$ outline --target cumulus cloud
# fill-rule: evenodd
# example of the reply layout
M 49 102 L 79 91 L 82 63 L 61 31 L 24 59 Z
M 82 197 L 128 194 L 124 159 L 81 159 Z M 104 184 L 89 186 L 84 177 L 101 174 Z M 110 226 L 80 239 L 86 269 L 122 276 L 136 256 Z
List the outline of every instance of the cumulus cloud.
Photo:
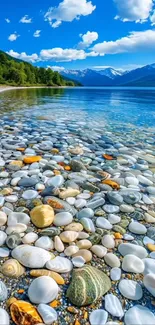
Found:
M 41 60 L 46 61 L 48 61 L 63 62 L 67 61 L 66 62 L 77 60 L 81 60 L 85 59 L 87 55 L 84 50 L 68 49 L 56 48 L 52 48 L 54 49 L 46 49 L 41 50 L 40 55 Z
M 37 38 L 40 37 L 41 30 L 36 30 L 33 35 L 33 36 Z
M 82 48 L 86 48 L 90 46 L 92 43 L 98 39 L 98 33 L 96 32 L 91 32 L 89 31 L 85 34 L 80 34 L 80 36 L 82 39 L 82 40 L 78 45 L 78 47 Z
M 8 40 L 11 41 L 16 41 L 16 39 L 21 35 L 18 35 L 15 31 L 14 33 L 9 35 Z
M 129 21 L 143 22 L 149 18 L 153 5 L 154 0 L 114 0 L 114 2 L 116 5 L 118 11 L 118 15 L 114 18 L 116 19 L 120 19 L 124 22 Z
M 12 22 L 9 20 L 11 19 L 6 18 L 5 17 L 5 21 L 8 23 Z
M 128 36 L 118 39 L 114 41 L 104 41 L 103 43 L 99 43 L 95 45 L 92 49 L 92 50 L 96 52 L 101 56 L 105 55 L 106 54 L 113 54 L 129 52 L 144 51 L 142 52 L 147 51 L 155 49 L 155 30 L 144 30 L 146 31 L 136 32 L 131 32 Z
M 155 9 L 150 17 L 151 24 L 152 26 L 155 25 Z
M 29 55 L 28 56 L 25 52 L 19 53 L 12 50 L 11 50 L 7 52 L 8 54 L 15 58 L 23 60 L 29 62 L 33 63 L 40 60 L 39 59 L 39 58 L 37 54 L 36 53 Z
M 49 68 L 53 70 L 53 71 L 57 71 L 60 72 L 65 70 L 65 68 L 61 66 L 47 66 L 47 68 Z
M 96 8 L 97 7 L 92 4 L 92 1 L 82 0 L 63 0 L 63 1 L 59 3 L 58 7 L 50 7 L 46 13 L 44 17 L 46 21 L 48 21 L 53 28 L 59 27 L 63 21 L 67 22 L 71 22 L 75 19 L 80 19 L 81 16 L 86 16 L 92 14 L 92 13 Z
M 26 15 L 22 17 L 19 22 L 22 23 L 27 23 L 25 24 L 32 23 L 32 18 L 28 18 L 30 17 L 27 15 Z

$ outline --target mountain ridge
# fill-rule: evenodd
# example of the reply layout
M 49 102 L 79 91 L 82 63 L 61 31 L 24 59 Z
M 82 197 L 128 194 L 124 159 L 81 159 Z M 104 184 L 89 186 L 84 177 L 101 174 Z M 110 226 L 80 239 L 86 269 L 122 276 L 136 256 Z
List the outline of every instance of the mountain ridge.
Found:
M 134 69 L 130 71 L 122 71 L 118 69 L 119 70 L 109 67 L 104 69 L 98 70 L 91 69 L 77 70 L 64 70 L 60 72 L 62 76 L 67 77 L 67 76 L 73 80 L 77 80 L 79 82 L 84 86 L 139 86 L 143 86 L 141 85 L 147 86 L 147 81 L 149 85 L 150 86 L 154 87 L 155 85 L 155 63 L 152 63 L 152 64 L 144 66 L 140 68 Z

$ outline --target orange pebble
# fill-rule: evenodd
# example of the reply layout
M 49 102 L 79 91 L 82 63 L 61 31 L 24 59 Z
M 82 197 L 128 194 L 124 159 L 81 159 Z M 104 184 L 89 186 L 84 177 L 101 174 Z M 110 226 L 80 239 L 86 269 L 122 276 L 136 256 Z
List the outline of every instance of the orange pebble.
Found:
M 55 176 L 56 175 L 60 175 L 61 174 L 59 170 L 53 170 Z
M 107 160 L 113 160 L 115 158 L 112 156 L 107 154 L 103 154 L 103 158 L 105 158 Z
M 83 318 L 86 319 L 88 319 L 88 314 L 87 310 L 84 314 Z
M 71 169 L 72 168 L 68 165 L 67 165 L 63 168 L 67 171 L 70 171 Z
M 25 151 L 25 148 L 18 148 L 15 150 L 23 152 Z
M 124 237 L 119 233 L 115 233 L 114 235 L 116 239 L 122 239 Z
M 58 307 L 58 305 L 59 307 L 61 303 L 57 300 L 54 300 L 54 301 L 50 303 L 50 306 L 54 308 Z
M 81 325 L 81 323 L 77 320 L 75 320 L 74 325 Z
M 26 291 L 23 289 L 19 289 L 18 292 L 20 294 L 22 294 Z
M 24 161 L 25 164 L 31 164 L 35 162 L 39 162 L 42 158 L 41 156 L 25 156 L 23 161 Z

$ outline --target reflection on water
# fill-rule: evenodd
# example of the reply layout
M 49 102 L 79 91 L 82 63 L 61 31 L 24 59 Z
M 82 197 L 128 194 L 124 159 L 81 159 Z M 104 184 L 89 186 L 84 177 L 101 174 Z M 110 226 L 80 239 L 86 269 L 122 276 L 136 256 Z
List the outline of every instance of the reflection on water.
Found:
M 50 120 L 59 120 L 60 117 L 65 119 L 82 121 L 84 120 L 89 122 L 89 120 L 94 121 L 94 125 L 99 122 L 103 125 L 107 125 L 120 130 L 129 126 L 134 128 L 136 126 L 146 128 L 155 126 L 155 89 L 129 89 L 93 88 L 72 88 L 68 89 L 58 88 L 54 89 L 50 88 L 37 88 L 33 89 L 12 90 L 0 94 L 0 113 L 4 115 L 9 114 L 15 116 L 13 112 L 16 111 L 16 115 L 22 115 L 36 119 L 44 115 Z

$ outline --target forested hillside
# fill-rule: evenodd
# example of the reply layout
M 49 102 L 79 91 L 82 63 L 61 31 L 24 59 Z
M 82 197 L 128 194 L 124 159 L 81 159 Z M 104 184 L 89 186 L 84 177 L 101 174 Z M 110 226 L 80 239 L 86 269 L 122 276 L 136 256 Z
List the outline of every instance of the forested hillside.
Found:
M 46 69 L 41 67 L 36 67 L 26 62 L 15 59 L 4 52 L 0 51 L 0 84 L 14 85 L 27 86 L 36 85 L 59 86 L 75 86 L 75 85 L 74 81 L 70 80 L 65 80 L 58 72 L 54 71 L 53 72 L 50 68 Z

